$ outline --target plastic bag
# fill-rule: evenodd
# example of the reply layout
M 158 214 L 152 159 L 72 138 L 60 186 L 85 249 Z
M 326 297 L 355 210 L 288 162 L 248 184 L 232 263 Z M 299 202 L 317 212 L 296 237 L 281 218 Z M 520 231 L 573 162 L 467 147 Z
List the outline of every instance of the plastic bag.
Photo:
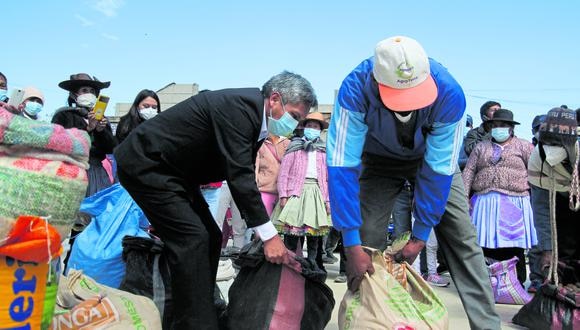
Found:
M 522 305 L 528 303 L 531 299 L 530 295 L 525 290 L 522 286 L 517 277 L 516 269 L 516 265 L 519 259 L 516 256 L 508 260 L 500 261 L 488 259 L 491 264 L 488 267 L 491 284 L 495 302 L 501 304 L 507 304 Z
M 448 329 L 448 313 L 444 304 L 422 277 L 406 262 L 401 264 L 395 263 L 389 255 L 383 255 L 380 251 L 372 249 L 372 260 L 375 271 L 373 275 L 366 274 L 360 285 L 359 290 L 353 293 L 348 289 L 342 300 L 339 311 L 339 329 L 397 329 L 401 328 L 422 329 Z
M 87 198 L 82 202 L 80 211 L 92 215 L 93 220 L 77 237 L 73 246 L 68 264 L 68 269 L 83 270 L 84 273 L 100 283 L 114 288 L 118 288 L 123 278 L 125 271 L 125 265 L 122 258 L 123 247 L 122 242 L 124 236 L 148 237 L 147 233 L 140 227 L 148 227 L 148 222 L 142 211 L 123 187 L 118 183 L 93 195 Z
M 41 262 L 45 263 L 59 256 L 62 251 L 61 238 L 57 230 L 44 219 L 36 216 L 19 216 L 14 222 L 11 230 L 8 234 L 4 244 L 0 244 L 0 255 L 5 255 L 23 261 Z
M 580 278 L 580 261 L 558 262 L 558 272 L 560 279 L 564 284 L 557 286 L 554 284 L 543 284 L 530 302 L 523 306 L 513 318 L 513 323 L 533 330 L 556 329 L 580 329 L 580 283 L 577 282 Z
M 267 262 L 264 257 L 262 242 L 256 241 L 245 246 L 242 250 L 239 258 L 235 261 L 241 268 L 229 291 L 229 302 L 226 313 L 230 329 L 279 329 L 287 330 L 310 329 L 324 329 L 331 318 L 332 311 L 335 303 L 331 289 L 324 284 L 325 273 L 317 269 L 304 258 L 296 257 L 300 265 L 280 265 Z

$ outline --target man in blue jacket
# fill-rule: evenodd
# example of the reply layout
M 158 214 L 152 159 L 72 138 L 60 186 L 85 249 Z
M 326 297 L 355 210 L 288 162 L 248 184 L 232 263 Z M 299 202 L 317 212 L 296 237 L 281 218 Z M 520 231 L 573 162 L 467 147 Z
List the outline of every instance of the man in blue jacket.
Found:
M 329 128 L 327 149 L 330 197 L 334 226 L 341 231 L 346 249 L 348 286 L 351 291 L 356 291 L 365 273 L 374 273 L 370 256 L 362 250 L 362 245 L 382 249 L 386 247 L 387 225 L 396 197 L 407 179 L 415 188 L 415 200 L 413 210 L 415 220 L 410 241 L 395 258 L 399 261 L 414 261 L 434 228 L 472 328 L 500 329 L 500 319 L 495 310 L 494 302 L 481 248 L 476 243 L 476 234 L 468 213 L 468 206 L 460 173 L 457 167 L 465 123 L 465 98 L 461 87 L 441 64 L 429 58 L 417 41 L 407 37 L 390 37 L 377 44 L 374 57 L 364 60 L 342 82 Z

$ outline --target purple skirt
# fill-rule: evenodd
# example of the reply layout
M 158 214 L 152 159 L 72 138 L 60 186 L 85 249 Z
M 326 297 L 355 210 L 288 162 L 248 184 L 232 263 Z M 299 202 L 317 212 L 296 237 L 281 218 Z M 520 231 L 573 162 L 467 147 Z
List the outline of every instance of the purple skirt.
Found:
M 514 247 L 528 249 L 537 244 L 537 237 L 533 219 L 533 214 L 529 196 L 511 196 L 493 191 L 488 193 L 480 195 L 474 195 L 471 200 L 472 209 L 471 214 L 472 221 L 477 231 L 478 237 L 478 242 L 481 247 L 492 248 L 507 248 Z

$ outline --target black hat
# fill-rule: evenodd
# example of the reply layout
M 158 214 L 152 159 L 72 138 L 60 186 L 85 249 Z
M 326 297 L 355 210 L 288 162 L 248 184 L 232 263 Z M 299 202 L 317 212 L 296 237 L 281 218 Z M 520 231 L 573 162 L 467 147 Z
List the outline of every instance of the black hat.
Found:
M 514 125 L 519 125 L 520 123 L 513 120 L 513 114 L 510 110 L 504 109 L 499 109 L 493 114 L 493 118 L 486 121 L 486 123 L 490 123 L 496 121 L 506 122 L 511 124 Z
M 70 79 L 60 82 L 58 86 L 70 92 L 75 92 L 79 88 L 85 86 L 94 87 L 98 92 L 102 89 L 110 87 L 110 82 L 103 82 L 99 81 L 96 77 L 89 75 L 85 73 L 79 73 L 70 75 Z

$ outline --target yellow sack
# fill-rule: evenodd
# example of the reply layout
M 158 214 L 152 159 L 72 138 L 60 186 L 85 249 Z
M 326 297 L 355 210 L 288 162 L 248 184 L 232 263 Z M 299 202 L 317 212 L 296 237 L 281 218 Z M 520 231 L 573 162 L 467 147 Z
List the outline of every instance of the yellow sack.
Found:
M 389 254 L 382 254 L 379 250 L 370 249 L 372 253 L 372 261 L 376 272 L 372 275 L 366 274 L 357 292 L 346 291 L 339 308 L 339 329 L 448 329 L 448 312 L 443 303 L 424 279 L 406 262 L 399 264 L 394 262 Z
M 0 329 L 47 329 L 51 320 L 55 302 L 57 284 L 56 263 L 61 261 L 57 258 L 50 266 L 46 263 L 23 262 L 6 256 L 0 256 Z

